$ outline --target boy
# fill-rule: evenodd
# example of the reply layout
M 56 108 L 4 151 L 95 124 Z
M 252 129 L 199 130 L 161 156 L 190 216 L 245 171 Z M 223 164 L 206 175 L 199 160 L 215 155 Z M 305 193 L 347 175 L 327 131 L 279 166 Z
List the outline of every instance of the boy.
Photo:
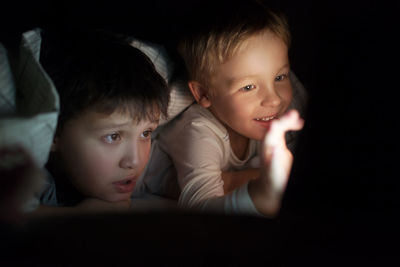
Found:
M 152 132 L 157 128 L 160 116 L 166 116 L 169 97 L 168 89 L 164 80 L 156 71 L 153 64 L 142 52 L 126 43 L 104 35 L 74 33 L 75 37 L 56 36 L 54 40 L 49 36 L 49 47 L 44 47 L 43 65 L 54 82 L 60 97 L 60 111 L 57 127 L 48 162 L 45 166 L 53 178 L 40 198 L 42 206 L 38 210 L 63 211 L 71 210 L 116 209 L 129 207 L 131 194 L 149 158 Z
M 288 54 L 290 35 L 285 20 L 269 11 L 260 3 L 245 1 L 241 3 L 228 2 L 232 9 L 227 12 L 214 6 L 215 21 L 208 11 L 207 20 L 211 26 L 195 30 L 192 35 L 182 40 L 179 46 L 179 50 L 185 62 L 189 76 L 188 85 L 197 103 L 192 105 L 180 116 L 167 125 L 159 132 L 149 165 L 143 176 L 143 192 L 177 198 L 179 206 L 235 213 L 260 214 L 272 216 L 278 212 L 289 174 L 291 163 L 291 154 L 283 140 L 285 131 L 301 129 L 303 123 L 295 111 L 280 119 L 287 111 L 292 99 L 292 89 L 289 79 L 290 68 Z M 270 127 L 280 139 L 279 148 L 270 147 L 271 141 L 266 137 L 261 156 L 261 165 L 258 159 L 260 143 Z M 269 153 L 275 148 L 280 152 L 273 152 L 273 165 Z M 174 184 L 176 177 L 178 185 Z M 274 168 L 280 164 L 281 168 Z

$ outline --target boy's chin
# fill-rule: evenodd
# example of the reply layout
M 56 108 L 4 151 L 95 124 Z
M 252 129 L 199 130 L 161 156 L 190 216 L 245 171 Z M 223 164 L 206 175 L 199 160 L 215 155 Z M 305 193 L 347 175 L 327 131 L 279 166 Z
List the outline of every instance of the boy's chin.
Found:
M 254 127 L 250 130 L 245 131 L 241 132 L 237 131 L 238 133 L 247 138 L 252 139 L 258 141 L 262 141 L 264 138 L 268 130 L 268 128 L 265 128 L 258 125 L 255 125 L 258 127 Z
M 258 141 L 262 141 L 264 138 L 267 131 L 266 129 L 265 131 L 258 133 L 254 133 L 249 136 L 248 137 L 248 138 Z
M 103 197 L 102 199 L 109 202 L 115 202 L 128 201 L 130 198 L 132 193 L 127 193 L 123 194 L 119 193 L 121 194 L 115 194 L 108 196 Z

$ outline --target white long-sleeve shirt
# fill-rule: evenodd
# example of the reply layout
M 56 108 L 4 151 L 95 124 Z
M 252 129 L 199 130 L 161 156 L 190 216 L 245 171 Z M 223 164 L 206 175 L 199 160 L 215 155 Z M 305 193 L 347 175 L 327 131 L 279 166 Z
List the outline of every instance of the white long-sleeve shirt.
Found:
M 154 141 L 150 160 L 134 195 L 141 194 L 153 194 L 178 200 L 178 206 L 192 208 L 199 208 L 206 211 L 215 211 L 227 214 L 248 214 L 259 215 L 248 193 L 247 184 L 224 196 L 223 183 L 221 176 L 222 171 L 232 171 L 258 167 L 258 150 L 259 142 L 250 139 L 246 158 L 242 160 L 238 159 L 231 149 L 227 130 L 208 110 L 194 103 L 178 117 L 160 129 Z

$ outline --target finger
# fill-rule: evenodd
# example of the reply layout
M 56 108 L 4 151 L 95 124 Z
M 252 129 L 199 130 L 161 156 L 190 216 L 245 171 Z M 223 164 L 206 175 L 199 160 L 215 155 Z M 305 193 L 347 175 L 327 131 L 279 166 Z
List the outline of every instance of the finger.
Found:
M 288 111 L 284 116 L 277 120 L 276 121 L 276 126 L 278 131 L 284 132 L 292 130 L 301 130 L 304 124 L 304 120 L 300 118 L 299 112 L 298 111 L 293 109 L 293 110 Z
M 264 146 L 282 145 L 280 146 L 285 145 L 285 132 L 292 130 L 301 130 L 304 124 L 304 120 L 300 118 L 300 116 L 297 110 L 291 110 L 280 118 L 271 122 L 271 125 L 268 131 L 264 140 Z

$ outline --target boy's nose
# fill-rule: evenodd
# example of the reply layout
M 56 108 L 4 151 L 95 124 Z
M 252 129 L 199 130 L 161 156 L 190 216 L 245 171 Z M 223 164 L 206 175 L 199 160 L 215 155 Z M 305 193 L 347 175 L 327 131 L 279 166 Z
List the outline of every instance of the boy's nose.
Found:
M 126 169 L 133 169 L 137 167 L 140 163 L 140 158 L 139 147 L 137 144 L 134 144 L 126 146 L 124 154 L 120 162 L 120 167 Z
M 264 90 L 261 104 L 263 106 L 274 107 L 279 106 L 282 100 L 280 96 L 273 86 Z

